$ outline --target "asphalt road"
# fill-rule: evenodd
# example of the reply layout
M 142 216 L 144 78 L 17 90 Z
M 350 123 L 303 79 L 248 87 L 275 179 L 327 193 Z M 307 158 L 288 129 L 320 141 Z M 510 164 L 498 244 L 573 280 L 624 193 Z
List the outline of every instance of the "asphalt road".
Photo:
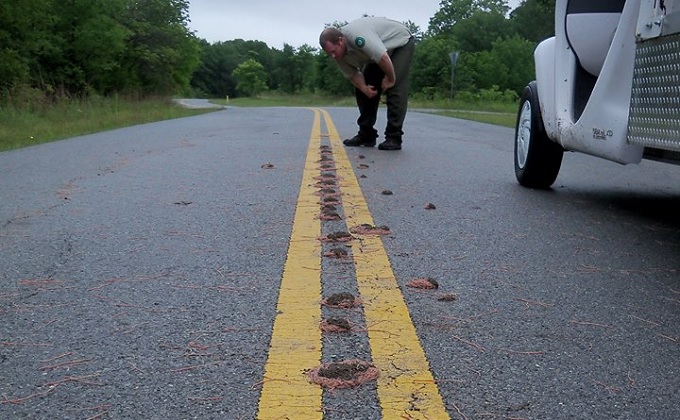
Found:
M 257 416 L 274 321 L 283 311 L 276 308 L 315 115 L 309 108 L 239 109 L 230 107 L 210 114 L 106 132 L 0 154 L 0 419 L 251 419 Z M 512 167 L 513 130 L 411 111 L 407 118 L 404 150 L 393 153 L 370 149 L 345 149 L 375 225 L 386 225 L 391 231 L 381 239 L 389 261 L 447 413 L 452 419 L 679 419 L 680 412 L 680 167 L 653 162 L 625 167 L 583 155 L 567 154 L 553 190 L 532 191 L 516 185 Z M 380 419 L 382 411 L 374 381 L 355 389 L 324 391 L 321 410 L 325 419 Z M 323 361 L 372 358 L 367 332 L 385 325 L 362 325 L 362 307 L 343 312 L 356 327 L 352 333 L 323 334 Z M 357 291 L 351 259 L 323 259 L 323 293 Z M 329 113 L 341 137 L 354 135 L 355 109 L 330 108 Z M 405 286 L 410 280 L 427 277 L 437 280 L 438 290 L 422 290 Z M 323 222 L 324 234 L 343 222 Z M 415 409 L 403 416 L 424 417 Z

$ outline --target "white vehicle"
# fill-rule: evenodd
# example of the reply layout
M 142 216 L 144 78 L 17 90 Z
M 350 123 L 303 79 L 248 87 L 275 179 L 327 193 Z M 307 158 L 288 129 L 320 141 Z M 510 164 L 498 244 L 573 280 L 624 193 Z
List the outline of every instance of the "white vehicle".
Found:
M 555 8 L 555 36 L 540 43 L 534 52 L 536 79 L 525 88 L 520 101 L 515 137 L 515 173 L 520 185 L 532 188 L 549 188 L 557 177 L 565 150 L 585 153 L 623 164 L 638 163 L 644 158 L 680 163 L 680 0 L 557 0 Z

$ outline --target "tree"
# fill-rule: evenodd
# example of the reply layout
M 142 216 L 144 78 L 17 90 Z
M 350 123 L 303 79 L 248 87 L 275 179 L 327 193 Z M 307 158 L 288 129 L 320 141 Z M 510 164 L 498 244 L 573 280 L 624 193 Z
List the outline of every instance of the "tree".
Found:
M 275 53 L 276 71 L 274 74 L 277 82 L 277 87 L 284 92 L 289 93 L 297 93 L 303 91 L 314 91 L 314 56 L 317 49 L 307 44 L 303 44 L 300 48 L 294 48 L 287 44 L 284 44 L 284 51 Z
M 319 49 L 313 47 L 304 43 L 297 51 L 296 57 L 296 61 L 299 67 L 301 80 L 299 88 L 306 91 L 313 92 L 315 88 L 314 82 L 315 78 L 315 55 Z
M 435 36 L 448 34 L 455 25 L 471 17 L 475 12 L 496 13 L 505 16 L 509 10 L 506 0 L 442 0 L 440 3 L 440 8 L 430 20 L 428 31 L 430 36 Z
M 514 91 L 519 95 L 528 82 L 534 79 L 534 69 L 533 54 L 534 44 L 517 36 L 504 39 L 500 39 L 494 43 L 492 49 L 488 51 L 481 51 L 468 53 L 461 55 L 457 73 L 458 88 L 467 91 L 473 91 L 494 89 L 502 92 L 508 90 Z
M 106 91 L 111 86 L 111 78 L 115 71 L 125 46 L 127 31 L 111 17 L 120 15 L 124 6 L 124 0 L 68 0 L 64 1 L 48 0 L 6 0 L 0 6 L 0 43 L 3 47 L 0 56 L 0 85 L 5 90 L 39 88 L 44 96 L 63 95 L 77 95 L 92 91 Z
M 516 36 L 516 25 L 507 16 L 508 11 L 507 0 L 445 0 L 440 3 L 441 8 L 430 21 L 429 38 L 420 43 L 419 48 L 424 50 L 414 64 L 413 79 L 414 87 L 422 89 L 436 88 L 435 92 L 442 91 L 444 87 L 449 85 L 450 65 L 447 54 L 455 49 L 461 53 L 455 71 L 455 88 L 460 91 L 499 90 L 503 92 L 511 90 L 519 93 L 526 83 L 533 78 L 533 52 L 534 44 Z M 544 0 L 525 0 L 535 2 Z
M 469 52 L 486 51 L 491 50 L 493 44 L 496 40 L 508 37 L 513 34 L 513 29 L 509 20 L 503 15 L 494 11 L 489 12 L 475 11 L 467 18 L 460 21 L 449 30 L 448 35 L 456 40 L 459 49 L 463 52 Z
M 102 94 L 110 93 L 115 87 L 116 74 L 120 67 L 120 60 L 124 53 L 129 31 L 113 17 L 122 13 L 126 2 L 119 0 L 71 0 L 53 3 L 55 19 L 55 36 L 52 49 L 40 55 L 39 62 L 45 78 L 41 83 L 49 83 L 63 94 L 80 95 L 95 92 Z
M 285 43 L 283 49 L 276 57 L 277 68 L 274 74 L 274 79 L 278 82 L 277 85 L 280 90 L 287 93 L 294 93 L 296 89 L 297 79 L 298 80 L 295 59 L 296 49 L 289 44 Z
M 42 99 L 128 92 L 147 94 L 169 94 L 178 92 L 189 86 L 189 78 L 198 62 L 199 52 L 197 40 L 187 28 L 189 0 L 5 0 L 0 3 L 0 93 L 6 99 L 14 92 L 41 92 Z
M 496 84 L 502 87 L 503 90 L 512 90 L 520 96 L 525 86 L 531 81 L 535 79 L 535 69 L 533 55 L 535 44 L 517 35 L 499 40 L 494 43 L 491 53 L 495 58 L 500 67 L 496 69 L 495 74 Z
M 253 59 L 248 59 L 237 66 L 232 75 L 238 80 L 237 87 L 238 91 L 247 96 L 255 96 L 267 90 L 267 73 L 263 65 Z
M 276 85 L 275 73 L 277 72 L 275 63 L 276 50 L 271 49 L 263 41 L 245 41 L 241 39 L 210 44 L 204 40 L 200 40 L 200 63 L 192 75 L 191 85 L 196 93 L 213 97 L 223 98 L 227 96 L 238 97 L 237 82 L 233 75 L 234 70 L 242 63 L 250 58 L 262 64 L 267 72 L 267 80 L 271 83 L 270 88 Z
M 554 19 L 555 5 L 555 1 L 539 0 L 524 0 L 516 9 L 511 12 L 510 19 L 517 33 L 524 38 L 535 43 L 539 42 L 554 35 L 555 31 Z
M 414 56 L 411 73 L 411 90 L 414 92 L 423 92 L 429 99 L 439 96 L 448 96 L 450 91 L 451 75 L 451 64 L 449 54 L 454 51 L 459 50 L 453 39 L 445 37 L 429 37 L 422 40 L 417 46 Z
M 192 75 L 191 84 L 193 89 L 197 94 L 212 97 L 224 98 L 227 96 L 233 96 L 237 95 L 236 82 L 232 75 L 233 70 L 243 61 L 234 46 L 229 43 L 219 42 L 214 44 L 210 44 L 204 40 L 200 40 L 201 53 L 199 65 Z
M 124 60 L 127 67 L 128 88 L 135 88 L 149 94 L 167 94 L 188 88 L 193 71 L 199 63 L 200 52 L 197 40 L 187 27 L 189 19 L 188 10 L 189 0 L 147 0 L 143 1 L 127 0 L 126 12 L 122 18 L 125 25 L 131 32 Z
M 275 55 L 276 69 L 274 73 L 274 77 L 280 90 L 287 93 L 295 93 L 309 87 L 313 88 L 309 82 L 313 77 L 313 53 L 317 50 L 306 44 L 297 49 L 288 44 L 284 44 L 283 52 L 279 52 Z
M 51 3 L 46 0 L 4 0 L 0 4 L 0 94 L 4 97 L 10 96 L 18 86 L 29 83 L 35 64 L 36 58 L 42 48 L 43 43 L 49 42 L 53 32 L 50 27 L 51 17 Z
M 334 60 L 328 56 L 325 52 L 320 52 L 315 59 L 315 86 L 318 91 L 331 95 L 344 96 L 348 96 L 352 94 L 354 88 L 351 84 L 342 74 Z

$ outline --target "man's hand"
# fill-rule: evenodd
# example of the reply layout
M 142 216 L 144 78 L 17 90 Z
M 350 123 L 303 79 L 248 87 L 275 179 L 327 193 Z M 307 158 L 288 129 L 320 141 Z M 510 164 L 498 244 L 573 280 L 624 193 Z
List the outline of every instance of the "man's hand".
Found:
M 362 91 L 366 97 L 367 96 L 370 99 L 375 97 L 376 95 L 377 97 L 377 90 L 374 86 L 370 85 L 365 85 L 365 87 Z
M 386 91 L 391 88 L 396 84 L 396 80 L 392 79 L 389 79 L 388 76 L 385 76 L 382 81 L 382 90 L 385 91 Z
M 368 98 L 372 98 L 376 97 L 378 93 L 376 87 L 371 85 L 367 85 L 364 78 L 363 73 L 358 72 L 351 78 L 351 83 L 361 92 Z
M 379 66 L 385 75 L 382 81 L 381 87 L 382 87 L 383 92 L 393 87 L 396 83 L 396 79 L 395 70 L 392 62 L 388 54 L 384 53 L 378 63 Z

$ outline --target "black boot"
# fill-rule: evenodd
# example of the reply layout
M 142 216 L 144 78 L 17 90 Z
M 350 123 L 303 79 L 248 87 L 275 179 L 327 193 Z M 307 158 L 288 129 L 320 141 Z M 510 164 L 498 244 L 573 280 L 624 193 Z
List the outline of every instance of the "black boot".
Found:
M 391 138 L 387 137 L 385 141 L 381 143 L 378 147 L 381 150 L 401 150 L 401 146 L 402 142 L 400 139 Z
M 361 146 L 368 147 L 373 147 L 377 144 L 375 139 L 370 139 L 357 135 L 352 138 L 343 140 L 343 144 L 346 146 L 353 147 Z

